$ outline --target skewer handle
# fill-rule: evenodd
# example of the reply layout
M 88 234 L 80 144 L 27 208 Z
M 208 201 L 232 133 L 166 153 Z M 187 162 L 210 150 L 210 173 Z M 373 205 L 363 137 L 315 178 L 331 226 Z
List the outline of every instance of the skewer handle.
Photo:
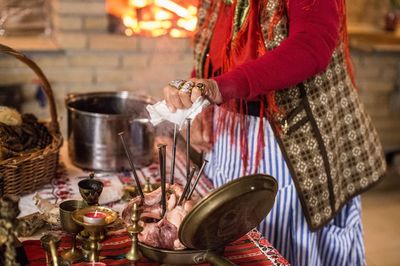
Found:
M 178 129 L 177 128 L 177 124 L 174 125 L 173 142 L 172 155 L 171 170 L 170 185 L 174 184 L 174 180 L 175 166 L 176 150 L 177 144 L 177 133 Z
M 135 166 L 134 166 L 131 153 L 126 143 L 124 136 L 124 132 L 117 133 L 120 137 L 126 154 L 131 167 L 138 190 L 140 195 L 143 200 L 144 198 L 144 194 L 142 190 L 141 186 L 136 170 Z
M 163 217 L 166 211 L 166 146 L 165 144 L 161 144 L 159 147 L 159 160 L 160 168 L 161 186 L 161 190 L 162 194 L 161 201 L 162 213 L 162 217 Z
M 181 197 L 180 197 L 177 205 L 181 205 L 183 201 L 186 197 L 186 193 L 187 194 L 190 187 L 192 178 L 194 175 L 194 173 L 196 169 L 196 167 L 192 167 L 191 171 L 189 175 L 189 179 L 188 177 L 187 182 L 185 186 L 182 194 Z
M 187 128 L 186 149 L 186 177 L 188 180 L 190 173 L 190 138 L 191 120 L 190 118 L 189 118 L 186 119 L 187 123 Z
M 188 194 L 186 198 L 186 200 L 189 200 L 191 197 L 196 187 L 203 172 L 205 167 L 208 162 L 209 161 L 204 159 L 203 162 L 203 163 L 197 175 L 194 183 L 192 188 L 191 188 L 189 193 Z

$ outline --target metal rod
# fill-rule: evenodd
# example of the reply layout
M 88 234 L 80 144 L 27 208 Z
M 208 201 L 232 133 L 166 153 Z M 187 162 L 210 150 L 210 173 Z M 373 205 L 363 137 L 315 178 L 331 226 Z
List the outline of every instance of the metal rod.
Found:
M 160 167 L 161 187 L 161 193 L 162 191 L 161 201 L 162 213 L 161 217 L 163 217 L 166 211 L 166 145 L 164 144 L 162 144 L 158 146 L 159 150 L 159 161 Z
M 131 170 L 133 174 L 139 193 L 142 199 L 144 199 L 144 194 L 142 190 L 140 182 L 137 174 L 136 169 L 133 163 L 132 156 L 130 150 L 129 150 L 124 137 L 124 132 L 117 133 L 120 137 L 126 154 L 131 167 Z
M 172 154 L 171 169 L 170 185 L 174 184 L 174 180 L 175 164 L 176 153 L 177 141 L 177 134 L 178 128 L 177 130 L 178 125 L 176 124 L 174 125 L 173 142 Z
M 190 191 L 186 197 L 186 200 L 190 200 L 191 197 L 196 187 L 203 172 L 205 167 L 208 162 L 209 161 L 204 159 L 203 162 L 203 163 L 197 175 L 194 183 L 192 189 L 191 187 Z
M 187 123 L 187 130 L 186 147 L 186 177 L 188 180 L 190 173 L 190 137 L 191 119 L 189 118 L 186 119 Z
M 189 179 L 188 177 L 187 182 L 182 193 L 181 197 L 180 197 L 177 205 L 181 205 L 183 201 L 186 197 L 186 195 L 189 189 L 191 182 L 192 178 L 194 175 L 194 173 L 196 169 L 197 168 L 193 166 L 189 175 Z

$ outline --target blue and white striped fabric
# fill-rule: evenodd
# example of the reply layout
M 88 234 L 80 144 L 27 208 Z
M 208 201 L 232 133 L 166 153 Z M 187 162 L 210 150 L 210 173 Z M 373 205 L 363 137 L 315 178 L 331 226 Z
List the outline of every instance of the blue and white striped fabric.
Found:
M 250 161 L 249 173 L 255 172 L 269 174 L 277 179 L 279 187 L 274 207 L 264 221 L 260 224 L 259 229 L 264 235 L 292 265 L 316 266 L 365 265 L 365 259 L 361 218 L 361 206 L 360 197 L 355 198 L 346 204 L 342 210 L 327 226 L 316 232 L 311 232 L 304 217 L 296 189 L 283 156 L 269 124 L 266 119 L 264 120 L 265 144 L 263 159 L 256 172 L 254 155 L 256 150 L 258 132 L 260 121 L 258 117 L 248 116 L 248 141 Z M 219 135 L 213 149 L 207 156 L 210 162 L 205 170 L 206 175 L 212 179 L 216 187 L 243 175 L 243 167 L 240 156 L 240 150 L 239 137 L 233 144 L 227 130 Z M 236 126 L 235 134 L 239 135 L 239 126 Z M 238 124 L 232 119 L 227 119 L 226 121 Z

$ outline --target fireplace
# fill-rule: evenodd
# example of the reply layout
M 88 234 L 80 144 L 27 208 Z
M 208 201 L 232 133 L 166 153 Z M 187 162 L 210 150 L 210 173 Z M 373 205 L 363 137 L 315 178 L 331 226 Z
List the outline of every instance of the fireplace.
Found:
M 195 29 L 197 20 L 196 16 L 197 10 L 197 0 L 186 0 L 184 1 L 174 0 L 107 0 L 106 5 L 110 20 L 110 31 L 119 33 L 131 36 L 135 34 L 140 35 L 155 37 L 167 35 L 171 37 L 190 37 Z

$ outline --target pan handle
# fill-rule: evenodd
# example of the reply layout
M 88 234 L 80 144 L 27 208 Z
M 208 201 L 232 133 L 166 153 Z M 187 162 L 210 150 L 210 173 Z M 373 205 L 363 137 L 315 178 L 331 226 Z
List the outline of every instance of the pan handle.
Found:
M 225 258 L 216 254 L 216 253 L 211 251 L 207 251 L 207 252 L 205 255 L 205 261 L 209 262 L 211 265 L 216 266 L 238 266 L 226 258 Z

